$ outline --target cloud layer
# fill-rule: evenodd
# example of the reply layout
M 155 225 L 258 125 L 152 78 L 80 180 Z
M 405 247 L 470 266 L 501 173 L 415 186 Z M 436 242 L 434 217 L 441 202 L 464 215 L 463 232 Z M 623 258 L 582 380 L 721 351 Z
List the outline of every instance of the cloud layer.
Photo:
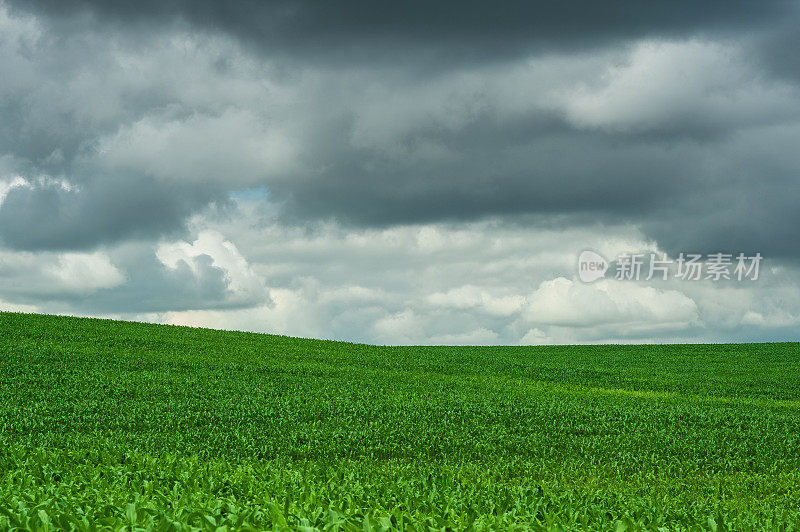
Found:
M 800 68 L 791 53 L 800 16 L 798 2 L 650 2 L 646 4 L 573 2 L 545 8 L 519 3 L 502 10 L 483 4 L 276 2 L 149 2 L 139 3 L 79 1 L 0 2 L 0 219 L 0 299 L 4 307 L 115 316 L 391 343 L 515 343 L 789 338 L 800 312 L 784 295 L 798 291 L 800 168 Z M 575 279 L 574 261 L 582 249 L 604 247 L 611 253 L 640 250 L 763 253 L 771 267 L 760 284 L 737 287 L 629 284 L 608 280 L 585 286 Z

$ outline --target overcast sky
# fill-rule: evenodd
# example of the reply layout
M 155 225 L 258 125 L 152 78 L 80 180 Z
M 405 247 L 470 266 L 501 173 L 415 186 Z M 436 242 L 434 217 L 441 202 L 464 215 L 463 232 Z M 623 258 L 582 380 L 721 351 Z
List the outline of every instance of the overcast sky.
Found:
M 516 344 L 558 343 L 799 340 L 800 317 L 800 2 L 778 1 L 519 2 L 238 1 L 0 0 L 0 309 L 95 316 L 379 343 Z M 654 253 L 675 262 L 682 253 L 720 253 L 762 255 L 758 279 L 677 279 L 614 279 L 619 254 Z M 606 277 L 587 284 L 578 279 L 578 255 L 589 248 L 612 262 Z

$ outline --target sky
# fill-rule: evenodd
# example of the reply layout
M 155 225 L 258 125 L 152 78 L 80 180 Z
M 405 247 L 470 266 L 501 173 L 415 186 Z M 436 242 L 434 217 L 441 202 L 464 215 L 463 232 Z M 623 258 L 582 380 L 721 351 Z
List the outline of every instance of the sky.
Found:
M 800 326 L 800 1 L 525 2 L 379 1 L 0 0 L 0 310 L 91 316 L 386 344 L 540 344 L 797 341 Z M 610 263 L 606 275 L 590 283 L 580 280 L 578 260 L 583 250 L 592 250 Z M 700 255 L 705 268 L 697 281 L 680 277 L 680 256 Z M 709 255 L 730 254 L 730 279 L 707 276 Z M 761 258 L 757 276 L 736 279 L 737 255 Z M 641 279 L 621 275 L 630 256 L 644 257 Z M 652 256 L 670 263 L 668 274 L 646 279 Z

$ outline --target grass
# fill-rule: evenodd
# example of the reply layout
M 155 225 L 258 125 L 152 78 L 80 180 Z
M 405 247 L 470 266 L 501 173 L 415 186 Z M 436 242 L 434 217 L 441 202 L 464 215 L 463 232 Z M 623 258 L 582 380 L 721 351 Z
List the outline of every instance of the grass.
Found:
M 798 530 L 800 522 L 800 344 L 549 347 L 383 347 L 256 334 L 28 314 L 0 313 L 0 528 L 93 530 L 100 529 L 242 529 L 443 530 L 447 529 L 714 530 Z

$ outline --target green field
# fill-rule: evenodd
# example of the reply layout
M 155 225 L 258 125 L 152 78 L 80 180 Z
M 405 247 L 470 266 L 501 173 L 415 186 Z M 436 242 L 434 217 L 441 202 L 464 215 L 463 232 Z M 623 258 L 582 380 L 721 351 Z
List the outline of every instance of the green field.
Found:
M 265 529 L 423 530 L 476 529 L 686 530 L 797 530 L 800 525 L 800 344 L 549 347 L 383 347 L 265 335 L 76 318 L 0 313 L 0 528 L 65 529 Z

